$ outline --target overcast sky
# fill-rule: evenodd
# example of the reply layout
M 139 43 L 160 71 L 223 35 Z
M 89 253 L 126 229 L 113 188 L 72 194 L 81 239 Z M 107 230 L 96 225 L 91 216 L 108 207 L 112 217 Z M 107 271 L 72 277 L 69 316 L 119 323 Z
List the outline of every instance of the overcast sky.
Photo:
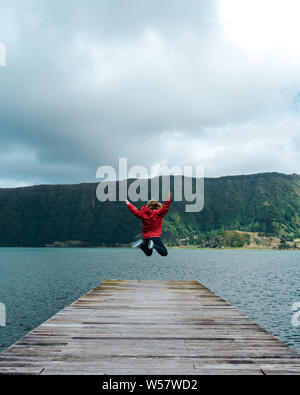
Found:
M 119 157 L 127 157 L 130 165 L 200 165 L 205 167 L 205 175 L 211 177 L 272 171 L 300 174 L 300 47 L 299 0 L 66 0 L 0 0 L 0 40 L 6 47 L 7 67 L 0 67 L 0 187 L 6 187 L 47 183 L 75 183 L 96 180 L 96 169 L 102 165 L 116 165 Z

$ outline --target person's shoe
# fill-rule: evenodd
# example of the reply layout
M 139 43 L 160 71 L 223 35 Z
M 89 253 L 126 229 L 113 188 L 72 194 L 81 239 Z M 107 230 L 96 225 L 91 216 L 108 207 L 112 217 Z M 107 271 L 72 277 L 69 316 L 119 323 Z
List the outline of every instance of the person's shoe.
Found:
M 153 249 L 154 245 L 154 243 L 151 239 L 148 244 L 148 248 L 151 249 Z
M 140 247 L 144 242 L 142 239 L 140 239 L 135 242 L 131 243 L 131 247 L 134 248 Z

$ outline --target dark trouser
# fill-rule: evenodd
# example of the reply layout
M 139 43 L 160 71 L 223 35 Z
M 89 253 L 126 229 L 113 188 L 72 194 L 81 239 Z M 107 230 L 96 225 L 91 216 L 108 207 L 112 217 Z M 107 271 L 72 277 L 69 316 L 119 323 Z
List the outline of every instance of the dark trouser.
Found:
M 155 237 L 151 238 L 144 238 L 144 243 L 139 247 L 147 256 L 151 256 L 153 251 L 153 249 L 149 249 L 148 246 L 150 240 L 152 240 L 154 244 L 154 247 L 160 255 L 165 256 L 169 255 L 168 254 L 168 252 L 160 237 Z

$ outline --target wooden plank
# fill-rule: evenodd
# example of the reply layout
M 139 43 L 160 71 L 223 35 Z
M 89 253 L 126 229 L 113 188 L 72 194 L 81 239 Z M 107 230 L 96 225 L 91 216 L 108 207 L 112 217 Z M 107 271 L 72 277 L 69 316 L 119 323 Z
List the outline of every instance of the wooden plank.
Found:
M 0 374 L 186 374 L 247 374 L 251 375 L 300 374 L 300 355 L 253 322 L 235 308 L 196 281 L 107 280 L 61 311 L 0 354 Z

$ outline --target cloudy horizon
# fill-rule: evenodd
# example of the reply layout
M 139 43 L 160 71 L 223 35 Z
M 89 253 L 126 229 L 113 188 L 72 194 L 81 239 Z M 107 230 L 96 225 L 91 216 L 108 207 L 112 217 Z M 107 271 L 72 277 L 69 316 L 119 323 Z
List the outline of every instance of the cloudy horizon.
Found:
M 117 167 L 119 158 L 126 157 L 130 166 L 189 165 L 203 166 L 207 177 L 267 172 L 300 173 L 300 48 L 298 41 L 300 30 L 298 19 L 300 4 L 297 0 L 166 0 L 76 0 L 0 0 L 0 40 L 6 47 L 6 67 L 0 67 L 0 188 L 42 184 L 97 182 L 96 171 L 99 166 L 110 165 Z

